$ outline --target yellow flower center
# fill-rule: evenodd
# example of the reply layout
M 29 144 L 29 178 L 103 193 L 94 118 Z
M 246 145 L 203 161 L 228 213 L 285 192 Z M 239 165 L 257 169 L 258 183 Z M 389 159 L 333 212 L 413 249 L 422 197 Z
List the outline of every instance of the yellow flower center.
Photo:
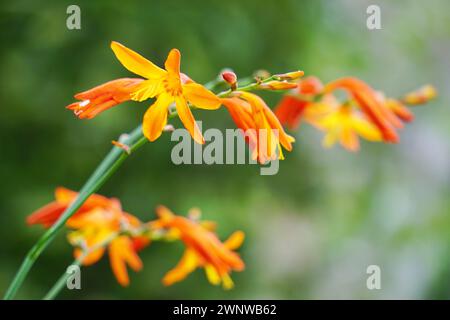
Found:
M 174 96 L 177 96 L 181 94 L 182 90 L 181 81 L 178 75 L 168 73 L 166 77 L 163 80 L 163 85 L 166 92 Z

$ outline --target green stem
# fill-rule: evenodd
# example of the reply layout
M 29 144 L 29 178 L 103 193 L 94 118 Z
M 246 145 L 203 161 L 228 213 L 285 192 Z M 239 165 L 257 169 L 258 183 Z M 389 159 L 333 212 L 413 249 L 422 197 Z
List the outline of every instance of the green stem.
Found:
M 142 133 L 142 128 L 140 125 L 128 135 L 119 139 L 121 143 L 125 144 L 129 147 L 128 151 L 116 146 L 114 146 L 81 189 L 77 197 L 54 224 L 41 237 L 30 250 L 26 256 L 4 296 L 5 300 L 12 300 L 23 283 L 34 263 L 40 255 L 51 242 L 59 231 L 65 224 L 68 219 L 81 207 L 83 203 L 107 181 L 121 165 L 130 154 L 147 142 L 147 140 Z M 270 81 L 276 79 L 276 76 L 271 76 L 259 82 L 251 83 L 236 89 L 242 91 L 250 91 L 259 89 L 259 85 Z M 217 94 L 220 97 L 225 97 L 230 95 L 233 91 L 227 90 Z M 221 83 L 218 79 L 214 82 L 211 82 L 208 86 L 213 88 Z M 171 114 L 170 117 L 176 116 Z
M 130 153 L 136 150 L 144 144 L 148 140 L 143 136 L 141 126 L 139 126 L 128 135 L 121 138 L 120 142 L 130 146 L 130 151 L 128 152 L 119 147 L 114 146 L 81 189 L 77 197 L 54 224 L 44 233 L 27 254 L 8 289 L 5 294 L 4 299 L 7 300 L 13 299 L 26 277 L 34 263 L 43 251 L 52 241 L 68 219 L 81 207 L 83 203 L 105 183 L 128 157 Z
M 277 80 L 277 76 L 274 75 L 258 82 L 251 83 L 240 87 L 238 87 L 234 90 L 229 89 L 225 91 L 218 93 L 217 96 L 223 98 L 221 97 L 226 97 L 230 95 L 234 91 L 251 91 L 260 89 L 260 85 L 274 80 Z
M 74 260 L 71 266 L 80 266 L 85 258 L 91 253 L 97 250 L 106 246 L 117 237 L 121 234 L 116 232 L 116 233 L 111 234 L 108 238 L 94 246 L 83 252 L 84 253 Z M 54 285 L 44 297 L 43 300 L 53 300 L 67 284 L 67 280 L 70 274 L 65 271 L 63 274 L 57 281 Z

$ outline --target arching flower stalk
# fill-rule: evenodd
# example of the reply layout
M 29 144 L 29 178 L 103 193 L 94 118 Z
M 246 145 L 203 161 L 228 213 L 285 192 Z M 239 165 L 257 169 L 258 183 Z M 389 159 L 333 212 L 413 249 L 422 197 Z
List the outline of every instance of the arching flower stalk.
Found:
M 13 299 L 36 260 L 65 225 L 70 231 L 68 239 L 74 247 L 75 264 L 88 265 L 96 262 L 108 252 L 113 272 L 120 285 L 129 285 L 127 266 L 138 272 L 143 266 L 137 252 L 150 245 L 152 241 L 179 239 L 185 244 L 186 250 L 179 264 L 165 275 L 162 283 L 169 285 L 181 280 L 197 268 L 203 268 L 209 281 L 214 284 L 220 284 L 227 289 L 232 287 L 231 272 L 244 270 L 244 263 L 235 251 L 243 242 L 244 236 L 242 232 L 235 232 L 226 242 L 221 242 L 210 225 L 188 218 L 177 216 L 162 206 L 158 210 L 158 219 L 148 222 L 142 222 L 134 216 L 123 211 L 120 202 L 116 199 L 94 195 L 108 180 L 125 160 L 148 141 L 155 141 L 169 126 L 168 119 L 177 115 L 196 143 L 205 142 L 192 113 L 193 109 L 217 110 L 222 104 L 226 107 L 238 128 L 242 129 L 254 159 L 261 163 L 272 160 L 285 159 L 281 149 L 292 151 L 295 139 L 284 131 L 283 124 L 295 129 L 302 120 L 325 132 L 324 145 L 329 146 L 338 141 L 347 149 L 354 151 L 359 149 L 358 135 L 368 140 L 395 143 L 399 142 L 398 131 L 414 117 L 407 107 L 427 102 L 436 96 L 436 90 L 428 85 L 399 99 L 387 98 L 360 80 L 350 77 L 336 80 L 324 85 L 315 77 L 302 78 L 303 70 L 272 75 L 262 71 L 252 80 L 239 79 L 231 70 L 210 82 L 209 88 L 195 82 L 180 71 L 181 53 L 176 48 L 170 51 L 162 69 L 139 54 L 117 42 L 112 42 L 111 47 L 115 55 L 124 67 L 142 78 L 122 78 L 110 81 L 75 95 L 76 101 L 67 106 L 79 119 L 93 119 L 105 111 L 124 102 L 154 100 L 143 116 L 142 125 L 113 142 L 114 146 L 83 186 L 78 193 L 62 188 L 57 189 L 54 201 L 38 210 L 27 219 L 29 224 L 41 224 L 47 229 L 43 235 L 28 252 L 5 295 L 5 299 Z M 269 107 L 260 96 L 254 93 L 259 90 L 272 91 L 288 91 L 274 112 Z M 64 275 L 55 285 L 46 297 L 51 299 L 63 288 Z M 341 102 L 334 93 L 339 90 L 346 92 L 348 98 Z M 220 87 L 227 90 L 214 93 Z

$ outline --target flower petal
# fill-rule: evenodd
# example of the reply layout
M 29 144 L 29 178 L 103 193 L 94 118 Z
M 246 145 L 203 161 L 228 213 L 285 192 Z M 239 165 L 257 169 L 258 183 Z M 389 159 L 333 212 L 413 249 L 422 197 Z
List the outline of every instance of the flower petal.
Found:
M 367 140 L 372 141 L 381 141 L 382 137 L 381 133 L 378 128 L 369 121 L 364 119 L 354 117 L 354 118 L 351 119 L 351 124 L 356 133 L 357 133 L 362 137 Z
M 177 265 L 172 269 L 163 277 L 162 281 L 164 285 L 168 286 L 185 279 L 187 275 L 194 271 L 198 266 L 198 260 L 197 256 L 194 251 L 187 249 L 184 253 L 181 259 Z
M 168 109 L 169 105 L 173 102 L 173 98 L 169 95 L 165 94 L 161 94 L 157 99 L 154 104 L 149 107 L 144 116 L 143 123 L 143 132 L 146 137 L 151 141 L 156 140 L 162 133 L 163 129 L 167 122 L 167 117 Z
M 56 201 L 55 201 L 48 204 L 37 210 L 27 217 L 26 220 L 27 224 L 31 225 L 36 224 L 41 224 L 46 227 L 50 227 L 59 217 L 63 213 L 67 207 L 67 204 L 62 204 Z
M 177 49 L 172 49 L 169 53 L 165 63 L 165 67 L 166 69 L 169 73 L 173 73 L 179 75 L 180 73 L 180 66 L 181 54 L 179 50 Z
M 358 137 L 354 131 L 349 127 L 344 127 L 341 133 L 340 142 L 343 147 L 350 151 L 355 152 L 359 150 L 359 141 Z
M 194 140 L 195 141 L 200 144 L 204 144 L 205 142 L 204 138 L 200 130 L 197 125 L 190 109 L 187 104 L 186 99 L 182 96 L 176 96 L 175 99 L 177 112 L 180 119 L 185 127 L 189 132 Z
M 162 80 L 163 79 L 149 79 L 151 80 L 146 80 L 139 84 L 131 94 L 131 99 L 135 101 L 143 101 L 154 97 L 158 95 L 163 91 Z
M 219 285 L 221 281 L 221 278 L 219 274 L 212 264 L 208 264 L 204 266 L 205 273 L 208 280 L 212 285 Z
M 264 114 L 268 121 L 271 128 L 277 130 L 278 130 L 278 137 L 280 142 L 286 150 L 291 151 L 292 151 L 292 142 L 295 142 L 295 138 L 287 134 L 278 119 L 269 107 L 266 105 L 264 109 Z
M 244 232 L 240 231 L 235 231 L 224 243 L 224 245 L 227 249 L 232 250 L 238 249 L 242 244 L 245 238 L 245 236 Z
M 203 86 L 194 82 L 183 85 L 183 93 L 187 100 L 195 106 L 202 109 L 214 110 L 219 108 L 221 104 L 220 99 L 214 94 Z
M 143 57 L 139 54 L 117 42 L 113 41 L 111 44 L 111 48 L 115 54 L 117 58 L 122 64 L 126 68 L 130 71 L 134 73 L 144 77 L 148 79 L 154 79 L 162 77 L 165 73 L 165 71 L 154 64 L 150 61 Z
M 105 251 L 105 249 L 103 248 L 99 248 L 90 253 L 85 257 L 84 258 L 82 262 L 83 265 L 86 266 L 92 265 L 99 261 L 102 257 Z M 83 253 L 81 249 L 75 249 L 74 252 L 74 257 L 77 259 L 82 256 Z
M 116 241 L 113 241 L 110 245 L 109 249 L 109 253 L 111 268 L 119 284 L 123 286 L 128 286 L 129 284 L 129 278 L 125 262 L 122 257 L 121 254 L 121 247 L 114 243 Z
M 127 286 L 129 284 L 129 280 L 128 273 L 126 267 L 127 262 L 133 270 L 138 271 L 142 268 L 142 262 L 136 253 L 133 249 L 132 243 L 130 239 L 126 236 L 120 236 L 112 241 L 109 247 L 109 253 L 111 265 L 113 272 L 116 277 L 117 281 L 123 286 Z

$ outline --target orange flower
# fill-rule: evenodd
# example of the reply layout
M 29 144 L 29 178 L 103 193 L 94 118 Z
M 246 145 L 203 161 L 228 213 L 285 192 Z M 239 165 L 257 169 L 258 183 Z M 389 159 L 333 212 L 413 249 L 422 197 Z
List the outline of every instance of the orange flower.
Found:
M 132 99 L 138 101 L 143 101 L 149 98 L 157 97 L 156 101 L 147 111 L 144 117 L 143 126 L 143 131 L 146 137 L 152 142 L 161 135 L 163 129 L 167 122 L 167 117 L 169 108 L 174 102 L 179 116 L 182 122 L 196 142 L 203 144 L 204 139 L 197 125 L 189 107 L 188 102 L 198 108 L 212 110 L 220 107 L 220 100 L 210 91 L 180 73 L 180 65 L 181 53 L 176 49 L 172 49 L 169 54 L 165 63 L 165 70 L 160 68 L 142 56 L 117 42 L 112 42 L 111 47 L 119 61 L 130 71 L 139 75 L 147 79 L 139 84 L 131 94 Z
M 134 78 L 123 78 L 119 79 L 113 80 L 98 86 L 84 92 L 79 93 L 74 96 L 77 99 L 83 101 L 72 103 L 65 108 L 72 110 L 76 116 L 82 119 L 90 119 L 94 117 L 98 114 L 116 105 L 131 99 L 130 95 L 135 89 L 137 85 L 141 83 L 144 79 Z
M 128 70 L 145 78 L 146 79 L 132 78 L 124 78 L 111 81 L 84 92 L 75 95 L 75 98 L 83 101 L 70 104 L 67 108 L 74 111 L 75 115 L 82 119 L 89 119 L 110 108 L 120 103 L 128 100 L 143 101 L 149 98 L 156 98 L 155 103 L 145 112 L 143 123 L 143 133 L 151 141 L 156 140 L 161 134 L 166 123 L 169 109 L 173 103 L 182 122 L 196 142 L 203 144 L 205 141 L 196 123 L 188 104 L 189 103 L 198 108 L 212 110 L 220 107 L 220 101 L 218 97 L 201 85 L 196 83 L 180 71 L 180 65 L 181 53 L 176 49 L 172 49 L 169 54 L 165 63 L 165 70 L 160 68 L 137 53 L 117 42 L 112 41 L 111 47 L 117 58 Z
M 299 126 L 302 114 L 307 106 L 313 102 L 312 100 L 314 96 L 320 93 L 323 89 L 323 85 L 319 79 L 311 76 L 304 79 L 299 82 L 296 89 L 284 96 L 275 109 L 275 113 L 282 124 L 287 125 L 291 130 L 295 129 Z
M 342 78 L 331 82 L 325 86 L 324 91 L 326 93 L 330 93 L 338 89 L 342 89 L 348 92 L 355 101 L 356 103 L 367 116 L 370 120 L 380 131 L 385 142 L 390 142 L 395 143 L 399 141 L 395 128 L 401 128 L 403 127 L 402 123 L 388 107 L 381 102 L 374 90 L 361 80 L 350 77 Z
M 48 204 L 37 210 L 27 217 L 27 223 L 31 225 L 36 224 L 41 224 L 48 228 L 56 222 L 60 216 L 77 197 L 78 193 L 63 187 L 58 187 L 55 191 L 55 201 Z M 89 197 L 77 211 L 68 221 L 75 219 L 79 216 L 96 209 L 101 209 L 107 211 L 121 211 L 121 205 L 119 200 L 115 198 L 109 198 L 96 194 L 94 194 Z
M 381 131 L 370 121 L 366 117 L 363 113 L 349 105 L 341 105 L 335 100 L 333 96 L 329 96 L 320 103 L 312 104 L 304 111 L 304 119 L 319 129 L 326 132 L 323 142 L 324 147 L 332 147 L 336 142 L 340 142 L 343 147 L 350 151 L 359 151 L 359 142 L 358 135 L 370 141 L 382 141 Z
M 210 229 L 210 224 L 202 224 L 190 219 L 175 215 L 165 207 L 161 206 L 157 208 L 158 220 L 151 222 L 151 228 L 158 229 L 166 229 L 184 242 L 186 249 L 178 265 L 167 273 L 162 280 L 164 285 L 169 285 L 181 281 L 189 274 L 199 267 L 203 267 L 210 283 L 214 285 L 222 284 L 225 289 L 229 289 L 233 287 L 233 282 L 230 277 L 231 271 L 242 271 L 245 266 L 238 254 L 232 251 L 240 247 L 244 239 L 243 232 L 238 231 L 231 235 L 229 239 L 223 243 L 218 238 Z
M 97 262 L 104 255 L 105 247 L 95 248 L 111 237 L 108 248 L 112 270 L 119 283 L 124 286 L 130 284 L 126 267 L 127 263 L 134 271 L 139 271 L 142 267 L 142 263 L 137 254 L 138 250 L 149 244 L 148 238 L 141 236 L 120 235 L 120 231 L 137 229 L 141 224 L 137 218 L 128 213 L 122 211 L 120 201 L 114 198 L 110 199 L 96 194 L 90 197 L 66 223 L 69 228 L 74 229 L 68 236 L 70 243 L 76 246 L 74 252 L 75 258 L 82 258 L 83 265 L 90 265 Z M 48 228 L 55 222 L 76 197 L 77 193 L 64 188 L 57 188 L 55 194 L 55 201 L 39 209 L 27 218 L 27 224 L 41 224 Z
M 292 143 L 296 140 L 287 134 L 282 127 L 279 120 L 272 111 L 259 96 L 248 92 L 236 91 L 235 97 L 220 99 L 227 108 L 238 128 L 242 129 L 246 140 L 249 144 L 253 160 L 258 159 L 259 163 L 264 163 L 269 160 L 284 159 L 281 147 L 282 145 L 287 151 L 292 151 Z

